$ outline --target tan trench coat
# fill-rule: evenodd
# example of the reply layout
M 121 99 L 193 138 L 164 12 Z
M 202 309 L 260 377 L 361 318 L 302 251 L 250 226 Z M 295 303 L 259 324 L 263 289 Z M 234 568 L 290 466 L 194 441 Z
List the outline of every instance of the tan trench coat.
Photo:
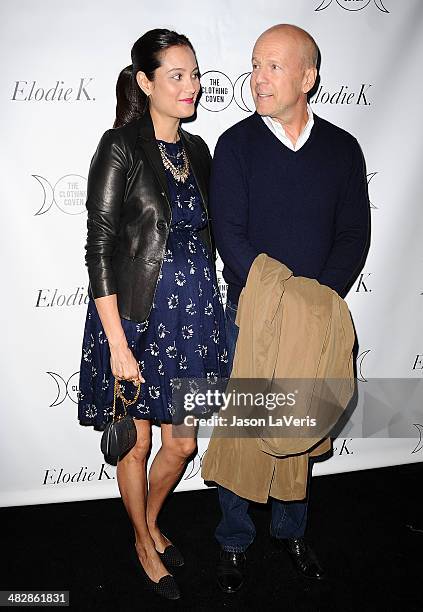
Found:
M 342 382 L 337 396 L 342 410 L 346 407 L 354 391 L 353 358 L 354 330 L 347 305 L 336 292 L 312 279 L 297 277 L 283 264 L 263 253 L 254 260 L 249 273 L 246 286 L 241 292 L 236 321 L 239 331 L 231 378 L 296 379 L 338 379 Z M 205 481 L 213 481 L 249 500 L 265 503 L 270 496 L 284 501 L 305 499 L 308 474 L 309 457 L 321 455 L 331 450 L 331 440 L 319 438 L 275 438 L 219 437 L 219 428 L 215 427 L 202 465 L 202 476 Z

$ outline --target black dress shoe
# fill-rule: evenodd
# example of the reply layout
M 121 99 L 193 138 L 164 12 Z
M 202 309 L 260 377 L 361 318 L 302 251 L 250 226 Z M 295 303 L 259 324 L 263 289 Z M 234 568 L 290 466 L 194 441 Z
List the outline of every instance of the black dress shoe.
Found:
M 272 538 L 278 547 L 283 547 L 287 550 L 294 565 L 299 573 L 304 577 L 317 580 L 322 580 L 326 577 L 325 573 L 318 560 L 314 552 L 302 536 L 301 538 L 278 539 Z
M 219 562 L 217 568 L 217 582 L 222 591 L 226 593 L 233 593 L 237 591 L 243 586 L 246 566 L 246 557 L 244 552 L 232 552 L 221 550 Z
M 166 547 L 164 551 L 162 552 L 157 551 L 160 558 L 164 564 L 168 567 L 180 567 L 184 565 L 184 559 L 181 553 L 177 547 L 171 544 Z
M 170 574 L 165 575 L 157 582 L 150 579 L 142 566 L 135 548 L 134 550 L 133 559 L 147 587 L 153 592 L 169 600 L 176 600 L 180 598 L 181 594 L 175 578 Z

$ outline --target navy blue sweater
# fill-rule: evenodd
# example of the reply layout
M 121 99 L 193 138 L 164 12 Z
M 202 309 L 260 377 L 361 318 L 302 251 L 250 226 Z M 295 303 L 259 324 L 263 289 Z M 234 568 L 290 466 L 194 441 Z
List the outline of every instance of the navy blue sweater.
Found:
M 287 265 L 295 275 L 313 278 L 335 290 L 343 297 L 359 270 L 367 247 L 369 232 L 369 206 L 364 162 L 361 150 L 355 138 L 345 131 L 315 115 L 313 128 L 308 140 L 299 151 L 295 152 L 282 144 L 264 123 L 261 117 L 256 113 L 225 131 L 216 144 L 212 170 L 210 200 L 211 221 L 217 249 L 224 263 L 223 275 L 228 285 L 228 299 L 236 303 L 253 261 L 258 254 L 263 252 Z

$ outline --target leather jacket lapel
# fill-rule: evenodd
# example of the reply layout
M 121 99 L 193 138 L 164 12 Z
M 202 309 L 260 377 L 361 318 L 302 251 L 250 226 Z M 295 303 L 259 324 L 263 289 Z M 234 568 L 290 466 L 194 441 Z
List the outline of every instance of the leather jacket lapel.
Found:
M 170 206 L 170 199 L 166 175 L 161 157 L 155 137 L 154 128 L 148 109 L 140 119 L 139 128 L 139 134 L 141 145 L 152 167 L 160 186 L 167 198 L 169 204 Z

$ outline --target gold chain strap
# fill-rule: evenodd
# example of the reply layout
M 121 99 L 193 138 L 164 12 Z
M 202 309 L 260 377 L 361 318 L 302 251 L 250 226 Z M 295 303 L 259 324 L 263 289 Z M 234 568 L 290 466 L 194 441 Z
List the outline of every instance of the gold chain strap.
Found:
M 141 382 L 139 382 L 137 386 L 137 390 L 133 399 L 131 400 L 126 399 L 124 395 L 120 386 L 120 381 L 115 378 L 114 387 L 113 410 L 113 422 L 115 421 L 116 409 L 116 405 L 117 397 L 121 398 L 124 408 L 124 417 L 127 413 L 127 407 L 133 405 L 138 399 L 140 393 L 141 387 Z

